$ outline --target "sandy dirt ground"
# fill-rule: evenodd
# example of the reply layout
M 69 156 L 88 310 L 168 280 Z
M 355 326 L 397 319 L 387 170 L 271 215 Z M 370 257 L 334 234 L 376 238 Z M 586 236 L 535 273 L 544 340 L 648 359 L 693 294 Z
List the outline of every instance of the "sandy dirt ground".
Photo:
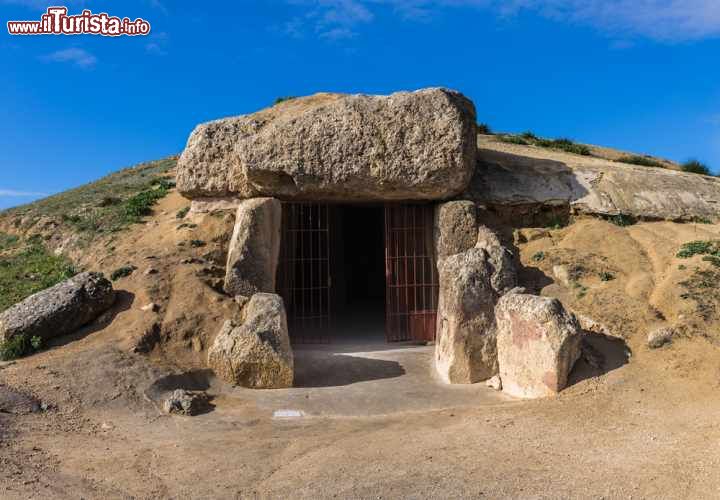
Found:
M 129 263 L 139 267 L 133 275 L 115 284 L 122 293 L 114 310 L 94 324 L 34 356 L 0 366 L 0 498 L 683 498 L 719 498 L 720 494 L 720 334 L 715 316 L 699 317 L 693 300 L 683 299 L 680 283 L 705 264 L 698 258 L 681 261 L 674 256 L 682 242 L 720 237 L 720 226 L 653 222 L 621 228 L 597 219 L 579 219 L 563 230 L 525 229 L 514 233 L 525 285 L 561 299 L 571 310 L 591 317 L 624 341 L 631 358 L 599 370 L 579 365 L 571 386 L 556 398 L 534 401 L 515 401 L 482 386 L 460 388 L 445 396 L 431 374 L 430 350 L 412 348 L 352 355 L 367 360 L 359 372 L 368 374 L 380 360 L 385 367 L 382 377 L 359 376 L 272 393 L 231 388 L 218 383 L 203 367 L 206 350 L 223 319 L 234 314 L 235 304 L 214 290 L 230 218 L 222 214 L 193 216 L 198 227 L 180 227 L 174 213 L 186 203 L 175 193 L 160 203 L 156 218 L 111 243 L 105 242 L 83 253 L 83 264 L 106 272 Z M 206 391 L 212 398 L 208 412 L 194 417 L 168 416 L 157 405 L 163 394 L 175 385 Z M 649 350 L 645 340 L 650 329 L 668 325 L 679 327 L 683 335 L 661 349 Z M 303 409 L 300 418 L 273 418 L 274 409 Z M 149 354 L 132 352 L 144 342 L 154 346 Z M 158 312 L 140 310 L 151 301 L 159 305 Z M 185 244 L 193 239 L 206 241 L 204 248 Z M 599 272 L 613 273 L 613 280 L 601 281 Z M 334 361 L 309 367 L 337 367 Z

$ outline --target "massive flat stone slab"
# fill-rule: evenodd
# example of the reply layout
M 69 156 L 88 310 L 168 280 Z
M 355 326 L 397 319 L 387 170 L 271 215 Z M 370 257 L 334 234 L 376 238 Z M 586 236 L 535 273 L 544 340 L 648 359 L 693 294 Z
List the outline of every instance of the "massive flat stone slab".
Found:
M 219 120 L 199 125 L 193 132 L 179 161 L 177 181 L 180 192 L 188 198 L 232 197 L 243 198 L 269 196 L 281 199 L 359 201 L 445 199 L 459 194 L 467 188 L 475 167 L 476 154 L 475 113 L 473 104 L 461 94 L 450 90 L 437 88 L 382 96 L 323 94 L 290 100 L 254 114 Z
M 717 219 L 720 215 L 720 179 L 676 170 L 631 165 L 599 158 L 587 157 L 536 147 L 501 143 L 490 137 L 481 136 L 479 142 L 477 170 L 466 195 L 479 203 L 499 205 L 541 204 L 546 205 L 570 205 L 576 212 L 600 215 L 623 214 L 645 219 L 688 220 L 695 218 Z

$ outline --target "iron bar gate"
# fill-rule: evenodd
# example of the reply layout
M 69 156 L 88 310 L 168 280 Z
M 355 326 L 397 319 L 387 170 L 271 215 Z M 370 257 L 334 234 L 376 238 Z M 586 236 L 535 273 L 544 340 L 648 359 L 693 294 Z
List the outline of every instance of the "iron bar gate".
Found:
M 431 341 L 435 340 L 439 280 L 435 263 L 433 237 L 433 205 L 387 205 L 385 210 L 386 312 L 386 335 L 389 342 L 413 340 L 418 341 Z
M 326 204 L 300 203 L 282 203 L 282 226 L 281 243 L 278 272 L 278 288 L 286 307 L 289 333 L 293 343 L 329 343 L 331 282 L 330 273 L 330 207 Z

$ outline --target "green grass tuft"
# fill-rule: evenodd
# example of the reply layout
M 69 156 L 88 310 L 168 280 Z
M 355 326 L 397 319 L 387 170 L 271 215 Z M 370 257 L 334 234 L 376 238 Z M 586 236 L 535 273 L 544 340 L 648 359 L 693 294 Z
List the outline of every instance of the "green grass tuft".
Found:
M 25 244 L 17 242 L 15 248 L 4 252 L 0 257 L 0 312 L 36 293 L 50 287 L 75 275 L 75 271 L 70 261 L 64 257 L 51 254 L 41 243 L 34 240 Z
M 624 156 L 620 158 L 616 161 L 628 164 L 632 164 L 642 166 L 661 168 L 667 168 L 664 164 L 654 159 L 643 156 L 635 155 L 631 155 L 629 156 Z
M 694 173 L 703 175 L 710 176 L 711 174 L 709 167 L 702 163 L 698 161 L 693 159 L 686 162 L 681 165 L 681 169 L 685 172 Z
M 718 257 L 720 257 L 720 240 L 708 241 L 702 241 L 698 240 L 683 244 L 678 252 L 676 256 L 683 259 L 690 258 L 696 255 L 708 255 Z
M 501 142 L 523 145 L 532 145 L 545 148 L 563 151 L 584 156 L 590 156 L 591 152 L 590 148 L 582 144 L 578 144 L 571 140 L 566 138 L 552 139 L 546 139 L 540 138 L 533 133 L 528 131 L 518 135 L 502 135 L 498 137 Z
M 124 266 L 119 268 L 115 270 L 111 273 L 111 281 L 116 281 L 122 278 L 127 277 L 133 274 L 133 273 L 137 268 L 131 265 L 129 266 Z
M 292 100 L 297 98 L 297 96 L 282 96 L 277 98 L 276 98 L 274 102 L 274 105 L 280 104 L 280 103 Z

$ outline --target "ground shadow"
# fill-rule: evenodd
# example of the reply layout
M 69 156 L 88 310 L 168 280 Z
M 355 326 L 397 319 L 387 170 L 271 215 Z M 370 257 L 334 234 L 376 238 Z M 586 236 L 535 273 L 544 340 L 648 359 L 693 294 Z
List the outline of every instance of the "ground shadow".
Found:
M 120 290 L 115 292 L 115 300 L 112 307 L 93 321 L 77 330 L 76 332 L 52 339 L 47 342 L 47 347 L 60 347 L 83 338 L 104 329 L 113 322 L 117 315 L 130 309 L 135 299 L 135 294 L 125 291 Z
M 164 400 L 175 390 L 180 389 L 192 392 L 200 393 L 196 403 L 197 407 L 196 415 L 200 415 L 212 412 L 216 406 L 212 403 L 214 396 L 204 392 L 210 389 L 215 375 L 211 369 L 200 369 L 187 372 L 166 375 L 156 380 L 146 389 L 145 394 L 149 399 L 162 406 Z
M 295 357 L 295 381 L 294 386 L 298 388 L 308 388 L 344 386 L 360 382 L 400 377 L 406 373 L 404 368 L 397 362 L 322 351 L 297 351 Z
M 584 380 L 601 376 L 619 368 L 628 363 L 631 356 L 631 351 L 625 342 L 621 339 L 593 332 L 585 331 L 582 343 L 582 354 L 569 376 L 568 387 Z

